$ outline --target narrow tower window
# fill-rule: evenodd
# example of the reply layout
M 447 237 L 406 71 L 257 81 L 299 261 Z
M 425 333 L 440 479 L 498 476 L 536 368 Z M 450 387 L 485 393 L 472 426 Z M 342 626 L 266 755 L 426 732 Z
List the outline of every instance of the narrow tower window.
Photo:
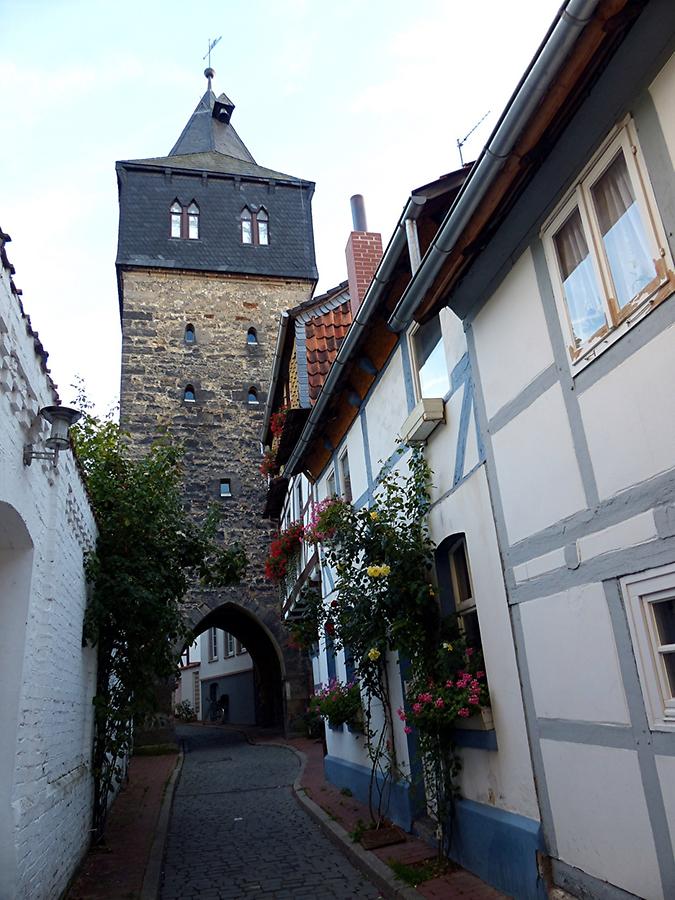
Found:
M 253 244 L 253 225 L 251 212 L 246 208 L 243 209 L 240 217 L 241 221 L 241 239 L 243 244 Z
M 196 203 L 193 201 L 189 206 L 187 211 L 188 227 L 188 239 L 199 239 L 199 209 Z
M 220 479 L 220 498 L 228 498 L 232 496 L 231 485 L 231 479 L 227 478 L 228 479 Z
M 257 405 L 259 401 L 258 400 L 258 396 L 257 389 L 253 386 L 251 386 L 248 391 L 248 401 L 249 405 Z
M 257 345 L 258 343 L 256 328 L 252 327 L 248 329 L 247 336 L 247 343 L 250 345 Z
M 191 324 L 187 324 L 185 330 L 184 339 L 186 344 L 191 344 L 195 342 L 196 338 L 195 327 Z
M 260 209 L 256 216 L 258 243 L 261 245 L 268 245 L 269 241 L 268 232 L 268 226 L 269 218 L 267 213 L 264 209 Z
M 171 226 L 170 231 L 171 237 L 177 238 L 181 238 L 182 210 L 182 206 L 176 201 L 170 206 L 170 224 Z
M 185 386 L 183 398 L 185 402 L 195 402 L 196 399 L 195 392 L 193 385 L 189 384 Z

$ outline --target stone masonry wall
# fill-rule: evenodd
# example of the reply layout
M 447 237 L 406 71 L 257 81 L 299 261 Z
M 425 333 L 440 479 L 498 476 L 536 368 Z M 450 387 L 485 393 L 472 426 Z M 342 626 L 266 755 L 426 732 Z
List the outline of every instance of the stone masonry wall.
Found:
M 222 513 L 222 531 L 226 541 L 239 540 L 246 548 L 250 564 L 245 584 L 225 591 L 194 591 L 190 599 L 204 614 L 225 602 L 238 603 L 256 615 L 284 649 L 287 637 L 279 622 L 278 591 L 264 579 L 263 568 L 270 537 L 269 523 L 262 519 L 266 486 L 258 470 L 261 458 L 260 436 L 278 327 L 279 312 L 309 298 L 311 283 L 304 281 L 149 269 L 123 272 L 123 335 L 121 401 L 121 421 L 137 444 L 149 443 L 161 429 L 167 429 L 185 448 L 185 494 L 194 515 L 202 516 L 210 504 L 218 504 Z M 287 679 L 306 686 L 297 669 L 297 654 L 285 653 Z M 230 479 L 232 497 L 220 498 L 220 479 Z M 195 343 L 185 343 L 186 324 L 195 327 Z M 195 402 L 185 401 L 183 396 L 187 384 L 194 386 Z M 258 344 L 247 343 L 247 332 L 252 327 L 256 329 Z M 251 387 L 257 391 L 257 405 L 247 402 Z

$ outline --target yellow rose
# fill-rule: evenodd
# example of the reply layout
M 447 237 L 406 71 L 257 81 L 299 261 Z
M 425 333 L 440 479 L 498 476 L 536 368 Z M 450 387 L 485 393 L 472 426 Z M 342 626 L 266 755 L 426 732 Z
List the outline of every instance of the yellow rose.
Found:
M 380 651 L 376 648 L 372 648 L 367 653 L 368 659 L 374 662 L 379 659 L 381 655 Z
M 390 566 L 386 564 L 383 564 L 380 568 L 380 574 L 383 576 L 388 576 L 390 573 Z
M 452 643 L 444 642 L 442 645 L 443 649 L 444 649 L 450 653 L 453 649 Z
M 378 513 L 376 510 L 372 510 L 369 514 L 372 521 L 377 521 L 379 517 Z

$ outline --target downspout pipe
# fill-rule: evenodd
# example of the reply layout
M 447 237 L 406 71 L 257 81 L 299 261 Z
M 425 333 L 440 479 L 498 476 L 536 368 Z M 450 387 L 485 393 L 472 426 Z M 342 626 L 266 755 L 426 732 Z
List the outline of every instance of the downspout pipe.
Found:
M 372 281 L 332 364 L 315 404 L 295 446 L 284 468 L 284 474 L 288 476 L 293 475 L 307 447 L 311 443 L 324 411 L 337 389 L 341 373 L 358 344 L 362 334 L 377 308 L 383 293 L 390 282 L 400 255 L 407 247 L 406 218 L 417 218 L 426 200 L 421 195 L 409 198 L 390 241 L 379 264 Z
M 443 264 L 504 165 L 523 129 L 549 89 L 554 77 L 583 29 L 592 18 L 600 0 L 569 0 L 554 22 L 542 47 L 518 86 L 467 180 L 446 217 L 435 239 L 425 254 L 419 269 L 405 290 L 388 322 L 388 326 L 395 332 L 401 332 L 409 325 L 420 302 L 433 283 Z
M 261 433 L 260 438 L 261 443 L 264 447 L 268 431 L 270 420 L 272 413 L 275 395 L 278 383 L 283 353 L 290 317 L 288 311 L 283 311 L 280 315 L 275 349 L 274 354 L 274 363 Z

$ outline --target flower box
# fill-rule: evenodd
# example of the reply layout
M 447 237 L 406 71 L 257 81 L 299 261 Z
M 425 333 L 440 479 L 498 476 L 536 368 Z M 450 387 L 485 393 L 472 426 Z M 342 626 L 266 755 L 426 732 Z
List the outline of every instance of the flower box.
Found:
M 453 727 L 462 730 L 470 730 L 489 731 L 494 730 L 494 722 L 490 706 L 481 706 L 478 712 L 469 717 L 456 719 Z

